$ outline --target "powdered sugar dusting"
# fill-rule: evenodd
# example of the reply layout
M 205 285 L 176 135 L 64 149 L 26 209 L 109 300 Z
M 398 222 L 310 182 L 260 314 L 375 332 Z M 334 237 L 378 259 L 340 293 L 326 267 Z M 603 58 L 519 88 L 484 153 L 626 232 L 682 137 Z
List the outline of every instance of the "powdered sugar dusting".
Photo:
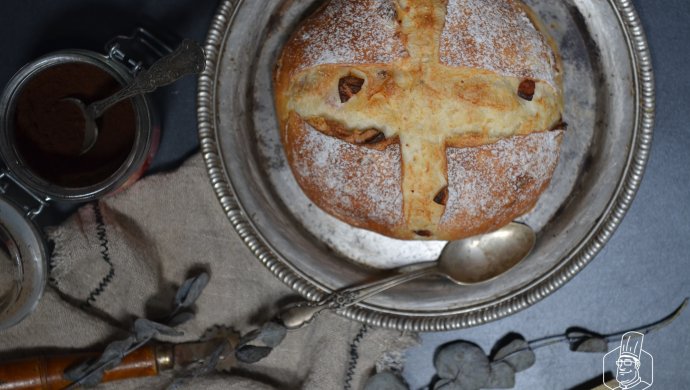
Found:
M 447 153 L 449 184 L 449 198 L 445 212 L 441 220 L 441 225 L 462 221 L 477 224 L 477 226 L 462 226 L 468 230 L 476 229 L 484 221 L 514 213 L 513 206 L 526 205 L 533 197 L 533 191 L 541 188 L 550 178 L 558 160 L 560 143 L 558 130 L 549 132 L 533 133 L 527 136 L 516 136 L 501 140 L 496 143 L 474 148 L 448 148 Z
M 324 206 L 334 210 L 336 214 L 343 215 L 356 220 L 363 224 L 369 222 L 389 226 L 399 225 L 402 221 L 401 158 L 400 145 L 392 145 L 381 151 L 354 145 L 322 133 L 305 123 L 304 130 L 294 142 L 301 144 L 295 166 L 302 186 L 309 188 L 317 188 L 323 196 Z
M 517 4 L 515 0 L 449 0 L 445 22 L 440 42 L 440 61 L 446 65 L 488 69 L 504 76 L 531 78 L 548 82 L 555 87 L 555 58 L 552 50 L 543 37 L 535 28 L 528 16 Z
M 399 35 L 399 30 L 395 7 L 392 0 L 352 0 L 348 1 L 330 1 L 319 17 L 313 18 L 299 29 L 295 35 L 295 43 L 298 47 L 302 46 L 304 51 L 300 59 L 299 70 L 319 65 L 330 64 L 390 63 L 404 56 L 406 52 Z

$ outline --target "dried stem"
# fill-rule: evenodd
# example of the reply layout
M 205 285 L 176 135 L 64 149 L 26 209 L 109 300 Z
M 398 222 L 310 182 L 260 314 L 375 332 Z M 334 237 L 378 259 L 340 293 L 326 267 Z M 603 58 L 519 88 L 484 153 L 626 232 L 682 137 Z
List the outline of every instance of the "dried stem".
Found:
M 636 331 L 645 334 L 658 330 L 668 325 L 676 319 L 682 312 L 689 302 L 690 298 L 685 298 L 683 302 L 671 313 L 662 319 L 647 325 L 622 331 L 618 331 L 608 334 L 603 334 L 600 336 L 610 342 L 615 340 L 626 333 L 632 331 Z M 583 337 L 574 338 L 568 337 L 567 334 L 557 335 L 549 336 L 529 341 L 528 344 L 530 348 L 535 349 L 566 341 L 571 342 L 582 338 Z
M 685 298 L 681 305 L 668 315 L 660 320 L 647 325 L 622 331 L 618 331 L 600 336 L 608 342 L 611 342 L 616 340 L 626 333 L 632 331 L 636 331 L 645 334 L 658 330 L 672 323 L 683 311 L 689 302 L 690 298 Z M 505 356 L 502 360 L 508 357 L 523 351 L 531 349 L 533 350 L 564 342 L 577 342 L 582 341 L 588 336 L 574 337 L 570 337 L 566 334 L 548 336 L 532 340 L 527 342 L 527 347 L 516 350 Z
M 636 331 L 641 333 L 645 335 L 649 333 L 660 329 L 670 324 L 680 315 L 687 305 L 690 299 L 690 298 L 685 298 L 681 305 L 677 308 L 671 313 L 669 315 L 658 321 L 637 329 L 631 329 L 614 333 L 603 335 L 607 340 L 607 341 L 611 341 L 617 339 L 621 336 L 628 332 L 632 331 Z

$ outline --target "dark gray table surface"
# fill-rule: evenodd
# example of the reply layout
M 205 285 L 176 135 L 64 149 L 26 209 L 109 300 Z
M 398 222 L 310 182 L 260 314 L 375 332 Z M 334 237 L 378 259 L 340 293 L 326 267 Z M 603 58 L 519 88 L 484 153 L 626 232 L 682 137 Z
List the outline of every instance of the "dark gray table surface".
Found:
M 433 360 L 434 352 L 439 345 L 458 339 L 473 341 L 488 351 L 496 341 L 508 332 L 517 332 L 529 339 L 561 333 L 571 326 L 580 326 L 603 333 L 635 327 L 663 317 L 690 295 L 690 265 L 688 258 L 690 247 L 690 212 L 686 206 L 690 198 L 690 73 L 686 70 L 690 62 L 690 0 L 634 0 L 650 42 L 656 76 L 657 98 L 657 121 L 651 157 L 643 183 L 632 207 L 617 232 L 597 258 L 570 282 L 549 297 L 529 308 L 503 320 L 467 330 L 422 335 L 423 344 L 409 351 L 405 375 L 413 390 L 429 384 L 434 373 Z M 217 4 L 217 0 L 13 0 L 0 1 L 0 84 L 7 82 L 16 70 L 31 59 L 57 49 L 78 48 L 100 51 L 107 40 L 116 35 L 129 33 L 142 15 L 149 15 L 180 35 L 202 41 Z M 188 78 L 154 94 L 154 100 L 160 111 L 163 129 L 161 146 L 151 172 L 172 168 L 198 149 L 195 109 L 196 80 Z M 562 344 L 537 350 L 537 363 L 527 371 L 517 375 L 516 389 L 567 389 L 601 374 L 602 354 L 569 353 L 567 345 Z M 671 325 L 644 338 L 644 349 L 654 356 L 654 389 L 690 389 L 690 372 L 685 365 L 690 359 L 690 312 L 686 312 Z

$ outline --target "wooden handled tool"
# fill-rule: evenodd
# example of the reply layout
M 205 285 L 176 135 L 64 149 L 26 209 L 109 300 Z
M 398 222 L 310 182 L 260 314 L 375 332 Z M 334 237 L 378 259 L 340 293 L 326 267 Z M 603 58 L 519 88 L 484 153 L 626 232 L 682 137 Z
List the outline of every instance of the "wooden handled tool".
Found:
M 156 376 L 163 371 L 183 368 L 192 363 L 202 360 L 210 355 L 224 338 L 228 343 L 228 351 L 233 351 L 238 344 L 238 336 L 233 332 L 226 332 L 220 337 L 215 337 L 206 341 L 178 344 L 163 344 L 152 346 L 145 346 L 133 352 L 124 358 L 120 365 L 106 372 L 103 378 L 103 382 L 115 381 L 134 378 Z M 44 356 L 9 362 L 0 362 L 0 390 L 61 390 L 73 383 L 64 377 L 65 370 L 94 357 L 98 357 L 98 354 L 81 353 L 61 356 Z M 228 370 L 235 364 L 234 353 L 223 356 L 216 367 L 217 370 Z
M 72 383 L 63 376 L 65 370 L 91 358 L 97 358 L 98 354 L 81 354 L 33 358 L 0 364 L 0 390 L 16 390 L 20 389 L 43 390 L 58 390 L 66 388 Z M 165 358 L 171 354 L 156 350 L 165 347 L 172 351 L 173 346 L 162 345 L 160 346 L 145 346 L 126 356 L 120 365 L 111 370 L 106 372 L 103 378 L 104 382 L 133 378 L 155 376 L 161 371 L 172 368 L 172 360 Z

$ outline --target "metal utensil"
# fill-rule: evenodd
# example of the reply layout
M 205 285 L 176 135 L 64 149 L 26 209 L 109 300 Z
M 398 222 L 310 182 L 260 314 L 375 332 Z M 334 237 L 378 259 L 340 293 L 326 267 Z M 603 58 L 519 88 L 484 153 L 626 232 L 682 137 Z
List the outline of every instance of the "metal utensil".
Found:
M 310 322 L 316 314 L 326 309 L 343 309 L 400 284 L 426 276 L 435 275 L 442 276 L 459 285 L 470 285 L 485 282 L 496 278 L 515 266 L 531 252 L 536 241 L 536 234 L 529 226 L 513 222 L 494 232 L 450 242 L 446 245 L 437 261 L 427 262 L 399 268 L 396 275 L 380 280 L 357 285 L 334 292 L 321 301 L 300 304 L 290 307 L 281 313 L 280 317 L 284 325 L 289 329 L 299 328 Z
M 114 94 L 104 99 L 92 103 L 86 106 L 83 101 L 73 97 L 62 99 L 76 105 L 84 115 L 85 127 L 84 139 L 81 150 L 81 155 L 92 148 L 98 137 L 98 128 L 96 121 L 108 108 L 125 99 L 141 94 L 153 91 L 158 88 L 172 83 L 184 76 L 190 74 L 196 74 L 202 71 L 205 65 L 205 59 L 203 50 L 197 43 L 186 38 L 173 52 L 159 59 L 150 68 L 139 73 L 130 83 Z

